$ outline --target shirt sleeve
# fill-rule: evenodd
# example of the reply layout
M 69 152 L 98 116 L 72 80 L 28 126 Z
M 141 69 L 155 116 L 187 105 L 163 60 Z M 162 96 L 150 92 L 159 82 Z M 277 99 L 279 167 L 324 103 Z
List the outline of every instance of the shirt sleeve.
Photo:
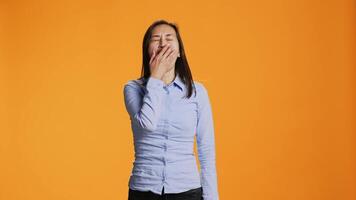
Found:
M 124 96 L 125 106 L 131 120 L 136 123 L 141 127 L 149 131 L 154 131 L 157 126 L 157 122 L 161 112 L 162 106 L 162 102 L 164 95 L 164 90 L 163 88 L 164 84 L 163 80 L 158 79 L 153 77 L 149 77 L 145 89 L 145 95 L 142 97 L 139 90 L 139 87 L 135 86 L 135 83 L 131 82 L 125 84 L 124 89 Z
M 203 191 L 202 195 L 204 200 L 219 200 L 217 180 L 216 166 L 215 149 L 214 128 L 212 111 L 207 90 L 202 84 L 201 88 L 198 106 L 199 107 L 198 111 L 197 134 L 197 140 L 198 156 L 200 164 L 201 171 L 200 172 L 200 177 Z

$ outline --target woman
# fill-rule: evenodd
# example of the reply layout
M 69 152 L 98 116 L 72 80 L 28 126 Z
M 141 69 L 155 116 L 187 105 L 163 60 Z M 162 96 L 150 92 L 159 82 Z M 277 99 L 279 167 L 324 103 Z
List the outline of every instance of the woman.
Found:
M 147 30 L 144 36 L 142 49 L 143 53 L 143 64 L 140 78 L 128 81 L 124 86 L 124 96 L 126 109 L 130 117 L 134 140 L 135 158 L 131 175 L 129 181 L 129 189 L 128 200 L 134 200 L 168 199 L 173 200 L 179 199 L 190 200 L 218 200 L 217 178 L 215 160 L 215 147 L 213 117 L 207 90 L 202 83 L 193 80 L 177 25 L 164 20 L 160 20 L 153 23 Z M 194 151 L 194 139 L 195 135 L 197 139 L 198 157 L 201 168 L 199 172 Z

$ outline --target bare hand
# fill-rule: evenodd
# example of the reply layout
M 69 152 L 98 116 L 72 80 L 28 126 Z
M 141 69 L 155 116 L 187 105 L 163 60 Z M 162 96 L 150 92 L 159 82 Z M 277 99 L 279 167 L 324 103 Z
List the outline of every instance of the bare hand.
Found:
M 178 50 L 174 49 L 168 43 L 157 55 L 155 50 L 152 55 L 149 62 L 150 66 L 151 75 L 159 79 L 161 79 L 165 73 L 169 71 L 173 68 L 174 68 L 178 53 Z

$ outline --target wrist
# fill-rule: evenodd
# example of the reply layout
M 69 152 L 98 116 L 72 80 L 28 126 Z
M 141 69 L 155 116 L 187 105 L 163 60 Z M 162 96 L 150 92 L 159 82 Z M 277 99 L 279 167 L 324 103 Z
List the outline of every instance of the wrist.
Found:
M 151 77 L 162 80 L 163 75 L 155 74 L 151 74 L 150 77 Z

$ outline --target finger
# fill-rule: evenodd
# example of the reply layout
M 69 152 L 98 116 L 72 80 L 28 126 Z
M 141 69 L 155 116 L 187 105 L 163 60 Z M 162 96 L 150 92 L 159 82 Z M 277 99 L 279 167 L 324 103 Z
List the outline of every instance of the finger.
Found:
M 172 57 L 175 53 L 176 52 L 178 51 L 176 49 L 172 49 L 172 50 L 167 56 L 168 58 Z
M 162 56 L 167 50 L 170 45 L 168 44 L 159 52 L 158 56 L 157 54 L 158 59 L 162 57 Z
M 171 52 L 173 51 L 174 47 L 168 47 L 170 48 L 166 50 L 162 57 L 164 59 L 166 59 Z
M 151 63 L 154 55 L 154 51 L 152 56 L 151 54 L 151 57 L 149 61 L 149 63 Z
M 156 51 L 153 51 L 153 54 L 150 59 L 149 63 L 151 63 L 153 60 L 156 54 Z
M 169 50 L 167 50 L 166 54 L 164 54 L 162 58 L 165 59 L 169 57 L 175 50 L 172 46 Z

